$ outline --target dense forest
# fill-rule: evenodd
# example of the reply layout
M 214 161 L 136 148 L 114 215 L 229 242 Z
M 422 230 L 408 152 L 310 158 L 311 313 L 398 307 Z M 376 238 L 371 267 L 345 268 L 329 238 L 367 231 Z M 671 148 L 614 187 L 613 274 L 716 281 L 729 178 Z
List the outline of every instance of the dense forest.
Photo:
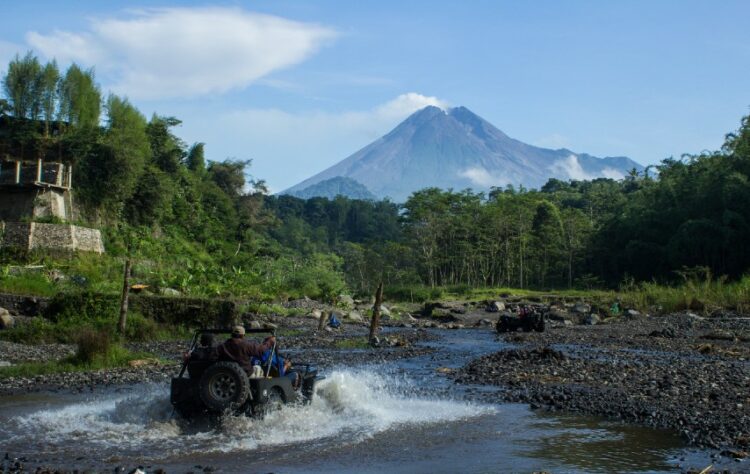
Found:
M 13 59 L 3 80 L 4 99 L 0 99 L 1 154 L 28 159 L 40 157 L 69 161 L 75 166 L 74 191 L 82 222 L 104 229 L 109 258 L 131 253 L 141 257 L 138 272 L 158 285 L 211 294 L 305 295 L 327 297 L 346 290 L 368 294 L 381 279 L 390 288 L 461 286 L 473 287 L 562 288 L 616 287 L 624 281 L 673 281 L 697 268 L 736 280 L 750 268 L 750 118 L 744 117 L 737 132 L 728 135 L 721 151 L 667 159 L 642 173 L 633 173 L 622 180 L 563 181 L 552 179 L 539 190 L 496 188 L 488 194 L 430 188 L 413 193 L 405 203 L 348 199 L 344 197 L 302 199 L 286 195 L 270 196 L 263 181 L 248 177 L 250 161 L 208 160 L 202 143 L 186 144 L 175 134 L 180 121 L 174 117 L 154 115 L 148 120 L 125 97 L 103 96 L 92 71 L 73 64 L 63 73 L 54 62 L 43 64 L 30 54 Z

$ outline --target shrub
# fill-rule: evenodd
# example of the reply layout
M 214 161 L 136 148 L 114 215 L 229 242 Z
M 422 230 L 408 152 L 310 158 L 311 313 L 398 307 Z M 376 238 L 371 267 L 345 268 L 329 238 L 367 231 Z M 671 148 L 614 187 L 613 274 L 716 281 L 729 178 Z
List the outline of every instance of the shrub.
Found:
M 98 358 L 106 357 L 110 351 L 111 341 L 108 333 L 88 328 L 81 330 L 76 338 L 77 350 L 74 357 L 77 363 L 92 364 Z

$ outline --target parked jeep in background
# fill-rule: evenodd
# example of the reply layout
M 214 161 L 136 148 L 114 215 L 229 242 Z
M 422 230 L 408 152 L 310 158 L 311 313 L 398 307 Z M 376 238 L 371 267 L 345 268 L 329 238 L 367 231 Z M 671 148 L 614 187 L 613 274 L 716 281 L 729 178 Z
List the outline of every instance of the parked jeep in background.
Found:
M 533 330 L 539 332 L 543 332 L 545 328 L 545 323 L 544 316 L 539 310 L 526 307 L 521 307 L 516 314 L 507 311 L 501 314 L 496 324 L 496 329 L 498 333 L 516 332 L 520 329 L 525 332 L 530 332 Z

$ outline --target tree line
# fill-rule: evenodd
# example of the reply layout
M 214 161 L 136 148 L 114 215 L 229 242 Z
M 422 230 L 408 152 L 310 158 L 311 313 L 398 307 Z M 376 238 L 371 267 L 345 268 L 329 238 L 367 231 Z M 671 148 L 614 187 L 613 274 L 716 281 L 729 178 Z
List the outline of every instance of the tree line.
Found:
M 54 61 L 44 64 L 29 54 L 13 59 L 3 80 L 4 99 L 0 100 L 3 129 L 0 140 L 4 153 L 27 158 L 56 157 L 75 163 L 75 197 L 84 210 L 82 219 L 106 228 L 138 227 L 156 242 L 164 235 L 182 239 L 190 253 L 199 247 L 217 266 L 235 269 L 250 268 L 258 281 L 276 281 L 277 289 L 290 282 L 306 287 L 303 279 L 319 280 L 329 293 L 346 284 L 353 292 L 370 293 L 381 279 L 390 287 L 463 285 L 468 287 L 501 286 L 527 288 L 612 287 L 627 279 L 670 281 L 686 268 L 705 267 L 715 275 L 742 276 L 750 266 L 750 118 L 744 117 L 737 132 L 728 134 L 721 151 L 666 160 L 640 174 L 632 173 L 622 180 L 563 181 L 551 178 L 539 191 L 509 186 L 481 193 L 430 188 L 414 192 L 405 203 L 349 199 L 345 197 L 300 199 L 290 196 L 270 196 L 263 180 L 247 179 L 248 161 L 206 159 L 204 143 L 185 144 L 174 132 L 181 122 L 174 117 L 153 115 L 149 120 L 125 98 L 110 94 L 104 98 L 92 71 L 73 64 L 62 74 Z M 113 231 L 110 245 L 121 245 Z

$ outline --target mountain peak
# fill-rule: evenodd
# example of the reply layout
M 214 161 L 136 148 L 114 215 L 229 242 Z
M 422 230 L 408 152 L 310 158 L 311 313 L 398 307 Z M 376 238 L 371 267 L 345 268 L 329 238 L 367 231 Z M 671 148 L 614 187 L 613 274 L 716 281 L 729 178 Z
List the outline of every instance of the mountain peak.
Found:
M 599 178 L 623 178 L 631 168 L 642 169 L 640 165 L 627 158 L 599 158 L 583 153 L 535 147 L 509 137 L 490 123 L 465 107 L 460 106 L 445 110 L 435 106 L 427 106 L 415 112 L 389 133 L 335 165 L 284 192 L 293 193 L 334 177 L 351 178 L 380 198 L 387 197 L 403 202 L 412 192 L 428 187 L 433 187 L 485 191 L 493 187 L 503 187 L 509 184 L 531 188 L 540 188 L 551 178 L 567 180 L 583 180 Z M 353 187 L 335 181 L 326 185 L 348 191 Z

